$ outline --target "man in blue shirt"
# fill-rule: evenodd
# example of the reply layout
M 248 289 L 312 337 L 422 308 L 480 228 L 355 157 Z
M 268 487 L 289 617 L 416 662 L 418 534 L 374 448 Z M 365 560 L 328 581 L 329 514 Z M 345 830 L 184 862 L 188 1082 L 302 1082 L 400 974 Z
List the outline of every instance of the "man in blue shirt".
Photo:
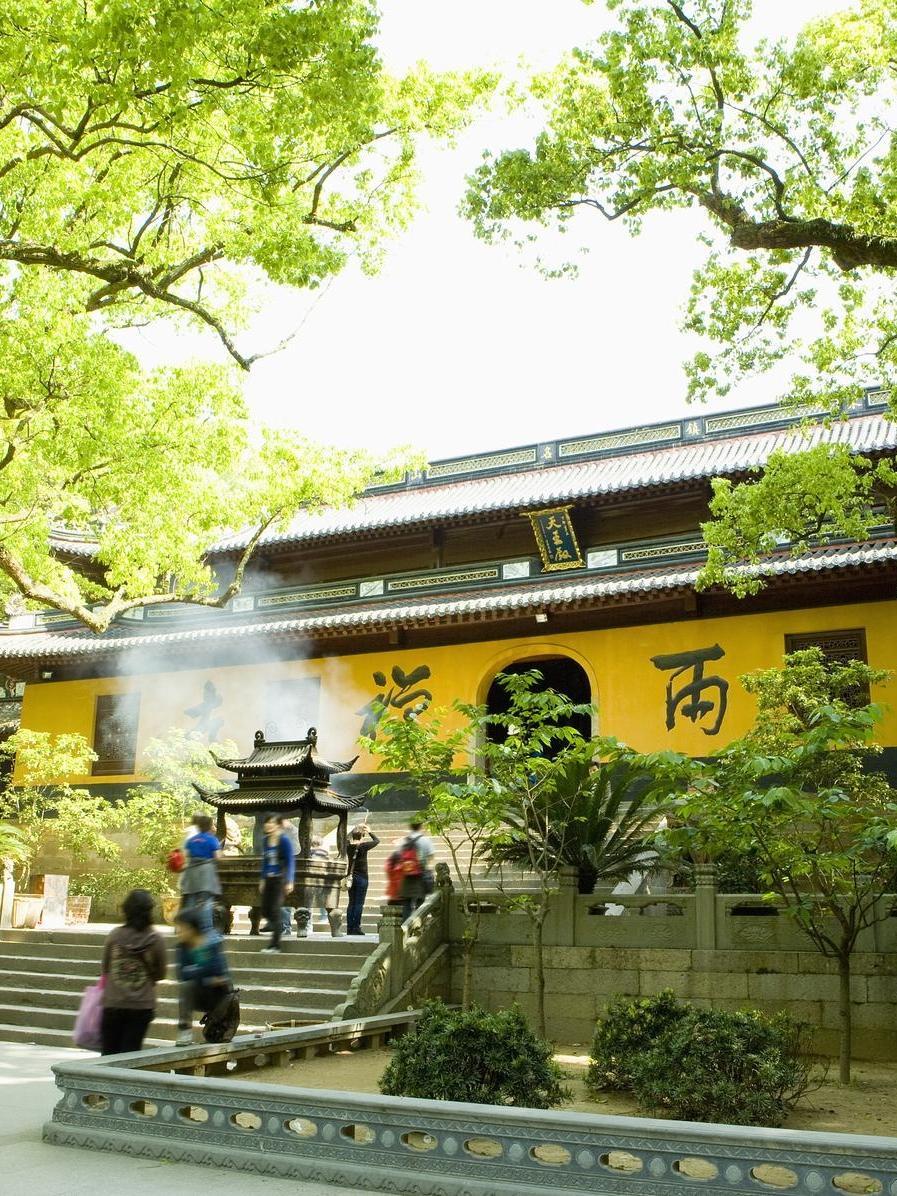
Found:
M 262 950 L 266 953 L 279 952 L 282 930 L 282 909 L 284 897 L 292 892 L 294 886 L 295 864 L 295 851 L 291 839 L 284 831 L 282 815 L 272 814 L 265 819 L 261 877 L 259 885 L 262 912 L 271 929 L 272 937 L 270 945 Z
M 216 863 L 221 854 L 221 844 L 212 831 L 213 824 L 210 815 L 198 814 L 191 820 L 196 831 L 186 839 L 183 850 L 186 858 L 186 865 L 180 879 L 180 887 L 182 895 L 182 910 L 193 908 L 199 911 L 205 931 L 211 929 L 213 922 L 213 910 L 215 898 L 222 892 Z

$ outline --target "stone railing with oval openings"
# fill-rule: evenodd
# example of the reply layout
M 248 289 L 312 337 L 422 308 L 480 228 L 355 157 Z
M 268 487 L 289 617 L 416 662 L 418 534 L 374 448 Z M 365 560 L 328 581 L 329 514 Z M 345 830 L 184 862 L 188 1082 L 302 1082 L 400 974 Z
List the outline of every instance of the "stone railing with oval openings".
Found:
M 93 1061 L 70 1061 L 53 1067 L 62 1096 L 44 1132 L 45 1139 L 56 1144 L 234 1168 L 259 1175 L 338 1184 L 356 1190 L 447 1196 L 517 1196 L 521 1193 L 630 1193 L 643 1196 L 694 1196 L 727 1192 L 818 1194 L 860 1193 L 897 1196 L 897 1139 L 564 1113 L 275 1086 L 251 1080 L 255 1067 L 351 1041 L 370 1044 L 416 1020 L 416 1012 L 237 1038 L 228 1046 L 154 1051 Z M 249 1068 L 249 1080 L 207 1074 L 233 1066 Z

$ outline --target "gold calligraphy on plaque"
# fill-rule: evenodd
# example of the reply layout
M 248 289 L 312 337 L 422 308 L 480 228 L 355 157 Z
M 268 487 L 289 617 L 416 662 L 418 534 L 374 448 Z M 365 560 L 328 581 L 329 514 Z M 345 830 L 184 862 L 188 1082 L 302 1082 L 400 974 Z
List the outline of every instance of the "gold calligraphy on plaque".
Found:
M 542 561 L 543 573 L 584 567 L 585 563 L 575 533 L 570 514 L 570 505 L 523 513 L 530 521 Z

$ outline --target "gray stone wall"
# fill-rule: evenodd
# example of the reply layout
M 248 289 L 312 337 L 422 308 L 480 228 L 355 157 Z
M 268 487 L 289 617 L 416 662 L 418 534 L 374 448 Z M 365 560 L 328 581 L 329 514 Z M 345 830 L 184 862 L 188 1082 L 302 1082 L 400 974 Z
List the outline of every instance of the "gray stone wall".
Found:
M 836 1055 L 838 1038 L 838 979 L 834 963 L 811 951 L 765 951 L 549 946 L 546 952 L 546 1005 L 549 1035 L 559 1043 L 589 1045 L 596 1021 L 608 1000 L 617 995 L 649 996 L 668 988 L 699 1006 L 730 1010 L 757 1008 L 767 1012 L 785 1010 L 813 1027 L 815 1048 L 822 1054 Z M 865 952 L 855 955 L 852 982 L 855 1059 L 897 1059 L 897 957 L 893 954 Z M 534 1014 L 534 954 L 530 945 L 481 942 L 474 953 L 473 1000 L 491 1009 L 505 1008 L 516 1001 L 528 1015 Z M 461 964 L 457 956 L 453 972 L 453 999 L 460 1000 Z
M 835 962 L 821 956 L 784 912 L 763 916 L 748 911 L 763 906 L 757 895 L 717 895 L 711 881 L 698 886 L 697 893 L 660 897 L 609 898 L 624 911 L 617 916 L 599 915 L 600 896 L 578 896 L 571 876 L 565 876 L 545 925 L 546 1008 L 549 1034 L 557 1042 L 587 1045 L 606 1002 L 616 995 L 649 996 L 668 988 L 701 1006 L 729 1010 L 756 1008 L 769 1012 L 784 1010 L 813 1027 L 816 1050 L 834 1056 L 838 1039 L 838 976 Z M 887 916 L 867 931 L 853 960 L 852 991 L 855 1058 L 861 1059 L 897 1059 L 897 916 Z M 530 921 L 523 912 L 500 908 L 501 895 L 493 895 L 499 908 L 484 916 L 474 957 L 473 1000 L 493 1010 L 518 1002 L 527 1014 L 534 1014 L 534 953 L 530 943 Z M 454 946 L 453 996 L 460 999 L 462 973 L 460 949 Z M 456 945 L 464 925 L 456 908 L 451 934 Z M 897 898 L 884 898 L 883 914 L 897 907 Z

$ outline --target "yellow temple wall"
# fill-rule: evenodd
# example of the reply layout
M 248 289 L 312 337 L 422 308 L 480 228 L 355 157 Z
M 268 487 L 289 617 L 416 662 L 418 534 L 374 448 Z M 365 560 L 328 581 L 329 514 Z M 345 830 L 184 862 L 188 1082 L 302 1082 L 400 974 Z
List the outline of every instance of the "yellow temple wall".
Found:
M 703 756 L 743 733 L 753 720 L 753 702 L 738 683 L 738 675 L 781 662 L 787 635 L 865 628 L 870 665 L 888 669 L 897 663 L 894 601 L 885 601 L 551 635 L 550 625 L 524 638 L 403 650 L 390 649 L 357 655 L 175 671 L 156 671 L 83 680 L 33 684 L 26 687 L 21 726 L 47 732 L 78 732 L 93 742 L 96 701 L 100 695 L 139 691 L 138 767 L 145 742 L 176 727 L 190 729 L 198 723 L 185 713 L 202 702 L 204 685 L 211 681 L 222 701 L 213 715 L 222 722 L 215 738 L 235 741 L 241 753 L 250 751 L 253 733 L 273 717 L 278 723 L 278 738 L 295 738 L 313 724 L 319 728 L 321 753 L 334 760 L 355 756 L 366 703 L 397 686 L 377 684 L 374 673 L 390 675 L 396 665 L 407 674 L 425 664 L 431 675 L 410 689 L 427 689 L 435 706 L 449 705 L 454 699 L 482 702 L 495 675 L 512 662 L 540 656 L 570 655 L 588 673 L 597 710 L 596 731 L 618 737 L 639 750 L 671 749 Z M 725 655 L 705 666 L 705 676 L 716 675 L 728 683 L 728 707 L 718 735 L 704 733 L 716 716 L 714 712 L 693 723 L 679 711 L 672 731 L 666 728 L 666 688 L 672 674 L 653 665 L 651 657 L 706 648 L 719 644 Z M 270 683 L 301 680 L 319 685 L 317 701 L 312 694 L 301 725 L 287 725 L 271 707 Z M 892 705 L 880 729 L 881 743 L 897 747 L 897 680 L 872 692 L 873 700 Z M 67 778 L 73 782 L 98 785 L 133 781 L 134 775 Z M 363 754 L 355 771 L 374 771 L 377 763 Z M 715 691 L 701 695 L 712 701 L 718 697 Z M 689 671 L 675 685 L 691 680 Z

